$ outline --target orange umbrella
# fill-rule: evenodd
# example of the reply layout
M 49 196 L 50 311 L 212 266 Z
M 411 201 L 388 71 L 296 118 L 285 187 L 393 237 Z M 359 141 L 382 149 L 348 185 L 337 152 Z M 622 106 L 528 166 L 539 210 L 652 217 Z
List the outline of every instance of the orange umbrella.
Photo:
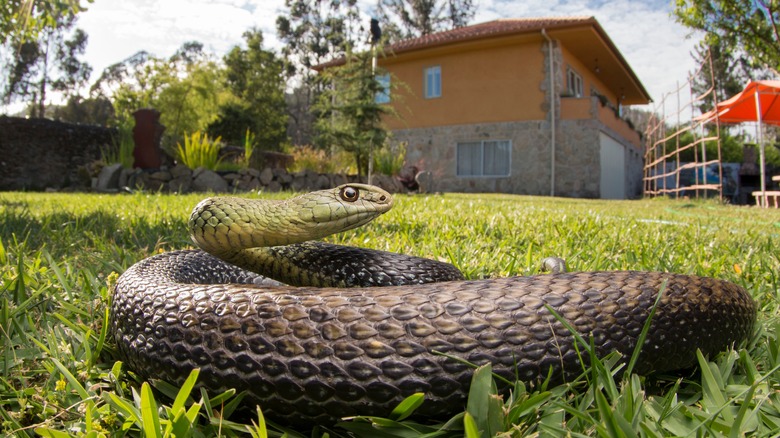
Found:
M 736 124 L 744 122 L 755 122 L 780 125 L 780 81 L 751 81 L 741 92 L 727 100 L 719 103 L 716 108 L 698 117 L 697 120 L 710 121 L 717 117 L 721 123 Z
M 746 85 L 743 91 L 727 100 L 717 104 L 715 109 L 709 111 L 696 118 L 697 121 L 708 122 L 716 119 L 723 123 L 732 124 L 737 124 L 745 122 L 757 122 L 759 126 L 757 139 L 759 144 L 760 156 L 760 164 L 761 188 L 764 199 L 763 203 L 766 207 L 765 168 L 765 148 L 761 136 L 761 124 L 780 125 L 780 81 L 752 81 Z

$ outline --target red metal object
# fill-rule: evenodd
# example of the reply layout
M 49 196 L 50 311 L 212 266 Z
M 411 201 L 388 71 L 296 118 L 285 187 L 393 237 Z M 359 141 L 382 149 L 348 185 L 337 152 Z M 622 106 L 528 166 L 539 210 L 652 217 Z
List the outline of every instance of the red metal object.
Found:
M 137 110 L 133 114 L 135 121 L 135 126 L 133 130 L 133 137 L 135 145 L 133 153 L 134 159 L 134 167 L 144 169 L 157 169 L 161 167 L 162 163 L 162 150 L 160 146 L 161 138 L 166 126 L 159 124 L 160 112 L 149 108 Z

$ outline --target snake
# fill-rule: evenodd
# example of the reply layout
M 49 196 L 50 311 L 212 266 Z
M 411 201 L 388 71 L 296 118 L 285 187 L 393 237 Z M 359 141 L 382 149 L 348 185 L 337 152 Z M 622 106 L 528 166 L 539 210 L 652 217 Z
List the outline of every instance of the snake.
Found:
M 330 234 L 359 227 L 390 210 L 395 201 L 389 193 L 375 186 L 349 184 L 279 200 L 267 200 L 236 197 L 210 197 L 197 204 L 188 222 L 192 238 L 200 249 L 185 249 L 158 254 L 135 263 L 120 276 L 113 289 L 109 325 L 120 357 L 139 377 L 181 384 L 195 367 L 200 369 L 198 384 L 214 394 L 231 389 L 245 392 L 241 403 L 260 406 L 265 416 L 281 423 L 331 424 L 347 416 L 387 416 L 403 399 L 420 392 L 426 397 L 414 414 L 422 418 L 446 418 L 463 411 L 476 365 L 490 364 L 496 376 L 537 385 L 544 381 L 567 382 L 583 374 L 593 354 L 601 358 L 618 351 L 624 364 L 637 347 L 640 351 L 633 371 L 639 374 L 674 372 L 697 366 L 697 350 L 709 357 L 745 342 L 753 333 L 757 307 L 747 290 L 731 282 L 707 277 L 659 272 L 631 271 L 575 272 L 467 280 L 455 266 L 438 260 L 322 242 Z M 637 346 L 649 317 L 643 344 Z M 592 343 L 588 349 L 578 339 Z

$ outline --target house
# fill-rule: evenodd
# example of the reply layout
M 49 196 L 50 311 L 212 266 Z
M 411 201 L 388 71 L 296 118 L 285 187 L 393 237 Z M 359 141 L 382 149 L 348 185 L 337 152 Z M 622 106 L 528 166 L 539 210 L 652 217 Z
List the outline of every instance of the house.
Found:
M 594 17 L 501 19 L 398 42 L 386 48 L 378 64 L 390 74 L 381 80 L 403 82 L 404 86 L 392 87 L 389 96 L 381 95 L 401 116 L 386 120 L 395 140 L 407 143 L 407 163 L 432 174 L 435 191 L 493 192 L 574 197 L 622 199 L 640 197 L 642 188 L 643 151 L 640 134 L 618 115 L 622 106 L 649 103 L 650 95 Z

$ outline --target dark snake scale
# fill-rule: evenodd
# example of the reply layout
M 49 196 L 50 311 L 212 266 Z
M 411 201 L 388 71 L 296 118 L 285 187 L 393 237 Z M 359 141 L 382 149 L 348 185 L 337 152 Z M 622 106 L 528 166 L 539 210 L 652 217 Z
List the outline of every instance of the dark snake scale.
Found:
M 710 356 L 744 341 L 752 334 L 756 316 L 755 304 L 747 292 L 735 284 L 710 278 L 651 272 L 584 272 L 465 281 L 454 267 L 440 262 L 396 254 L 317 243 L 271 248 L 258 258 L 239 251 L 225 251 L 219 255 L 290 283 L 322 284 L 319 274 L 334 275 L 339 286 L 398 284 L 384 287 L 327 287 L 285 286 L 198 250 L 174 251 L 145 259 L 128 269 L 116 283 L 111 311 L 111 329 L 122 358 L 141 376 L 181 383 L 193 368 L 201 368 L 199 383 L 215 393 L 231 388 L 249 392 L 245 402 L 258 403 L 266 416 L 277 421 L 329 423 L 350 415 L 387 415 L 403 398 L 421 391 L 427 399 L 417 412 L 420 416 L 446 418 L 463 411 L 473 369 L 453 356 L 475 364 L 491 363 L 495 372 L 504 377 L 538 383 L 551 372 L 557 382 L 580 375 L 584 369 L 576 350 L 574 337 L 544 306 L 549 305 L 584 337 L 592 336 L 598 357 L 616 351 L 629 358 L 660 290 L 666 285 L 635 370 L 641 374 L 685 369 L 696 364 L 696 348 Z M 357 192 L 389 194 L 368 186 L 352 185 Z M 328 193 L 349 203 L 342 186 Z M 195 209 L 190 227 L 200 227 L 199 216 L 201 210 Z M 350 222 L 347 229 L 363 224 Z

